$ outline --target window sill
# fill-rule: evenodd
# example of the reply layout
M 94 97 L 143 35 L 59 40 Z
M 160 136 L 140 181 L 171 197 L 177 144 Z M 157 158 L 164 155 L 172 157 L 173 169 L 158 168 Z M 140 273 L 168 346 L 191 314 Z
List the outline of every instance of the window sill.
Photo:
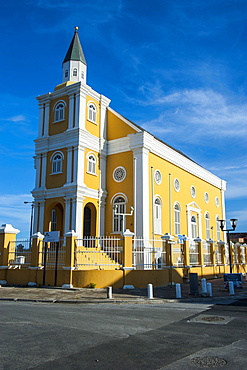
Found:
M 88 121 L 98 126 L 98 123 L 92 120 L 91 121 L 88 117 Z
M 95 173 L 89 172 L 87 171 L 86 173 L 90 175 L 92 175 L 96 177 L 99 176 Z
M 50 173 L 50 175 L 54 175 L 61 174 L 64 172 L 57 172 L 53 173 Z
M 63 120 L 53 121 L 52 124 L 59 123 L 65 121 L 65 119 L 61 119 Z

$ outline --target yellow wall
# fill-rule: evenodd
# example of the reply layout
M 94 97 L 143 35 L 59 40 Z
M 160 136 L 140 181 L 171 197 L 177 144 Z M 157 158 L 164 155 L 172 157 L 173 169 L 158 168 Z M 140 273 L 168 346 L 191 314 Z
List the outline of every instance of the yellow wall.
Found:
M 181 234 L 188 235 L 186 209 L 186 205 L 192 202 L 195 202 L 201 210 L 202 218 L 201 220 L 202 224 L 202 238 L 206 239 L 205 224 L 205 217 L 204 219 L 205 212 L 208 212 L 210 216 L 210 226 L 213 226 L 214 234 L 214 238 L 216 238 L 216 217 L 218 214 L 221 219 L 222 217 L 221 193 L 219 189 L 184 170 L 151 153 L 149 155 L 149 166 L 154 168 L 154 173 L 157 168 L 162 173 L 162 181 L 160 185 L 153 181 L 154 195 L 159 195 L 162 200 L 162 233 L 170 232 L 173 236 L 175 232 L 174 221 L 174 206 L 176 201 L 180 204 L 181 214 L 180 212 L 181 220 Z M 174 188 L 174 178 L 178 178 L 180 185 L 180 190 L 178 193 Z M 152 210 L 152 188 L 151 184 L 152 180 L 151 175 L 151 168 L 150 170 L 150 210 Z M 196 190 L 196 197 L 192 198 L 190 191 L 191 186 L 194 186 Z M 205 191 L 209 193 L 209 202 L 205 203 L 204 196 Z M 219 199 L 220 204 L 218 208 L 215 203 L 215 199 L 216 195 Z M 169 220 L 170 207 L 171 209 L 171 228 Z M 171 201 L 169 195 L 169 181 L 170 185 Z M 223 241 L 223 233 L 221 233 L 221 238 Z M 152 225 L 150 225 L 150 235 L 151 233 L 151 229 Z
M 98 101 L 89 96 L 87 96 L 86 99 L 86 130 L 96 137 L 99 137 L 100 135 L 100 106 Z M 93 121 L 88 120 L 88 105 L 90 102 L 94 103 L 94 104 L 96 107 L 96 123 L 91 122 Z
M 124 122 L 112 112 L 108 110 L 107 113 L 107 118 L 108 122 L 107 127 L 107 140 L 112 140 L 120 138 L 125 137 L 129 134 L 134 134 L 132 133 L 138 132 L 132 128 Z
M 69 101 L 68 96 L 64 96 L 53 100 L 52 101 L 50 105 L 49 125 L 49 135 L 55 135 L 63 132 L 67 130 L 68 126 L 68 117 L 69 105 Z M 60 100 L 65 102 L 66 106 L 65 107 L 65 119 L 61 121 L 57 122 L 54 122 L 54 107 L 59 100 L 60 102 Z
M 108 156 L 107 161 L 107 179 L 106 186 L 108 194 L 106 204 L 106 219 L 105 217 L 106 225 L 106 233 L 112 233 L 112 218 L 113 213 L 111 201 L 114 196 L 119 193 L 123 193 L 127 196 L 128 200 L 126 206 L 126 210 L 128 214 L 130 210 L 129 206 L 134 206 L 133 191 L 133 152 L 125 152 Z M 119 166 L 125 167 L 127 175 L 125 179 L 121 182 L 116 182 L 113 178 L 113 173 L 114 169 Z M 133 216 L 126 216 L 126 227 L 132 231 L 133 231 L 134 220 Z
M 85 173 L 84 182 L 87 187 L 93 189 L 99 189 L 100 181 L 100 173 L 99 169 L 100 163 L 99 155 L 98 153 L 87 148 L 86 150 L 85 148 L 85 163 L 84 167 L 85 169 Z M 93 153 L 96 158 L 96 175 L 88 173 L 87 171 L 88 165 L 88 157 L 89 153 Z
M 51 158 L 54 153 L 58 151 L 57 150 L 53 151 L 49 151 L 47 154 L 47 159 L 46 178 L 46 187 L 47 189 L 56 188 L 63 186 L 66 182 L 67 159 L 67 156 L 66 149 L 60 149 L 59 152 L 63 152 L 64 158 L 62 162 L 62 173 L 54 174 L 52 174 L 52 165 Z

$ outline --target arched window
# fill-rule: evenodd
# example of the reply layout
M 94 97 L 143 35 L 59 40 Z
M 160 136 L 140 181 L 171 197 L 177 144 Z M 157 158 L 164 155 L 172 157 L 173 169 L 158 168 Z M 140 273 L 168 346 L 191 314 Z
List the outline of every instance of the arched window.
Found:
M 176 203 L 174 207 L 174 212 L 175 228 L 175 235 L 181 234 L 180 233 L 180 207 L 178 203 Z
M 62 153 L 58 152 L 57 152 L 53 154 L 51 158 L 52 166 L 52 174 L 61 173 L 62 171 L 62 163 L 63 157 Z
M 210 239 L 210 217 L 208 211 L 205 215 L 205 225 L 206 235 L 206 239 Z
M 69 77 L 68 76 L 68 70 L 65 70 L 65 78 Z
M 123 196 L 119 196 L 115 198 L 113 204 L 113 232 L 123 232 L 125 227 L 124 223 L 124 219 L 122 215 L 119 215 L 127 212 L 126 211 L 126 201 Z
M 197 233 L 197 226 L 196 217 L 193 215 L 191 218 L 191 230 L 192 238 L 194 239 L 198 236 Z
M 57 227 L 57 217 L 56 210 L 54 209 L 52 209 L 51 216 L 51 231 L 56 231 Z
M 156 197 L 154 201 L 154 233 L 159 234 L 163 233 L 162 232 L 162 209 L 161 202 L 160 198 Z
M 220 227 L 219 216 L 217 216 L 216 219 L 216 235 L 218 242 L 220 239 L 220 230 L 221 232 Z
M 62 102 L 58 102 L 55 107 L 55 113 L 54 120 L 55 122 L 59 121 L 64 120 L 64 112 L 65 104 Z
M 96 159 L 94 155 L 92 154 L 91 153 L 88 157 L 88 173 L 92 174 L 96 174 Z
M 90 103 L 88 107 L 88 119 L 93 122 L 96 123 L 96 108 L 94 104 L 92 103 Z
M 76 78 L 77 74 L 77 68 L 74 68 L 73 71 L 73 76 L 75 76 Z

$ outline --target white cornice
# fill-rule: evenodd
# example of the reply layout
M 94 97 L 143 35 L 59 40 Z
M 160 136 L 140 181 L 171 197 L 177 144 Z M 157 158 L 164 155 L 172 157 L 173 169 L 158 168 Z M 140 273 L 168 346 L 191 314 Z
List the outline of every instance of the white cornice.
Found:
M 123 137 L 123 138 L 112 140 L 107 142 L 107 154 L 109 155 L 130 151 L 130 141 L 128 137 Z
M 35 154 L 44 153 L 52 150 L 56 150 L 73 146 L 77 148 L 78 144 L 81 148 L 89 148 L 99 153 L 100 149 L 100 143 L 99 138 L 82 129 L 74 128 L 66 131 L 60 134 L 39 138 L 35 140 Z
M 70 184 L 65 184 L 63 187 L 41 190 L 37 188 L 33 189 L 31 193 L 35 199 L 34 201 L 38 202 L 39 200 L 43 200 L 53 198 L 67 197 L 74 198 L 78 198 L 82 199 L 86 197 L 92 198 L 95 199 L 99 199 L 99 191 L 98 189 L 94 189 L 88 188 L 85 184 L 81 186 Z
M 130 147 L 133 151 L 139 148 L 144 147 L 154 154 L 160 157 L 182 169 L 203 180 L 222 190 L 226 190 L 226 182 L 186 157 L 164 143 L 158 140 L 146 131 L 134 134 L 127 135 L 130 139 Z

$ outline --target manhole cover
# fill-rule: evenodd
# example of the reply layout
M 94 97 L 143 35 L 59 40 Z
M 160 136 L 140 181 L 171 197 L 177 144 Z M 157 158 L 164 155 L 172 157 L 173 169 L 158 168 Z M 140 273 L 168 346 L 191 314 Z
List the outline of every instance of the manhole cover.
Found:
M 208 322 L 224 321 L 225 319 L 224 317 L 214 316 L 204 316 L 206 317 L 202 317 L 201 320 Z
M 193 365 L 200 368 L 204 368 L 208 367 L 209 368 L 218 367 L 222 367 L 227 364 L 227 361 L 221 358 L 217 357 L 195 357 L 190 360 Z

